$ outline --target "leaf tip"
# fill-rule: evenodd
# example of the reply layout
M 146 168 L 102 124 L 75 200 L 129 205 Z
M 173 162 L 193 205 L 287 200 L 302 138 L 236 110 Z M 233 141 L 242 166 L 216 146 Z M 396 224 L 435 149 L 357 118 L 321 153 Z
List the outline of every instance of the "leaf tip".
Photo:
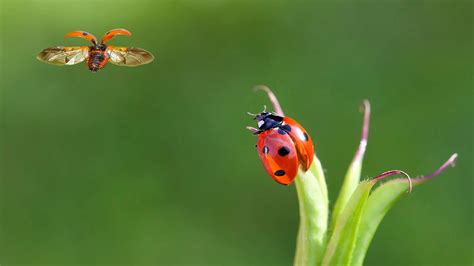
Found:
M 270 88 L 268 86 L 264 85 L 258 85 L 254 87 L 254 91 L 258 91 L 260 90 L 266 92 L 274 108 L 274 110 L 278 115 L 283 116 L 284 116 L 283 110 L 282 109 L 277 98 Z
M 427 181 L 436 176 L 440 174 L 444 171 L 449 167 L 451 166 L 454 167 L 455 165 L 456 160 L 459 154 L 455 153 L 450 156 L 450 157 L 445 163 L 440 166 L 437 170 L 430 174 L 425 176 L 423 176 L 416 178 L 417 183 L 422 183 Z

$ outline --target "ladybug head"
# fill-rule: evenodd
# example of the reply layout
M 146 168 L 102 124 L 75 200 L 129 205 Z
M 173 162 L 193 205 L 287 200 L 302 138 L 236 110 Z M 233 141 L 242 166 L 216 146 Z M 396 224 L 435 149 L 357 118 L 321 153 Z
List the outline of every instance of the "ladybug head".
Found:
M 102 43 L 94 43 L 94 44 L 93 48 L 97 50 L 104 51 L 107 49 L 107 45 Z
M 280 126 L 284 118 L 273 113 L 267 112 L 265 107 L 264 111 L 263 111 L 258 114 L 253 114 L 249 113 L 249 115 L 253 116 L 254 118 L 257 122 L 258 128 L 261 131 L 263 131 Z

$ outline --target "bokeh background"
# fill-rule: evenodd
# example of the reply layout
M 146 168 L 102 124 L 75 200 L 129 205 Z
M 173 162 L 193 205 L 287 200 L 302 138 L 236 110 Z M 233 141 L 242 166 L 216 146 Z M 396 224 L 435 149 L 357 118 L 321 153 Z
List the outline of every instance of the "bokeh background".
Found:
M 358 144 L 362 116 L 358 109 L 363 98 L 371 100 L 373 111 L 368 150 L 363 170 L 364 177 L 370 177 L 389 169 L 400 168 L 414 176 L 432 172 L 454 152 L 460 153 L 457 165 L 404 198 L 388 213 L 376 234 L 366 259 L 366 265 L 472 265 L 473 245 L 473 182 L 473 4 L 469 1 L 235 1 L 27 1 L 1 0 L 1 45 L 0 204 L 1 208 L 0 261 L 2 265 L 30 264 L 35 265 L 121 264 L 133 265 L 292 265 L 298 221 L 298 209 L 295 188 L 279 186 L 265 173 L 254 147 L 257 139 L 244 129 L 254 123 L 245 112 L 257 112 L 269 103 L 264 93 L 253 93 L 252 86 L 267 83 L 278 96 L 287 114 L 303 124 L 316 141 L 316 151 L 326 171 L 331 203 L 335 201 L 344 174 Z M 50 66 L 36 60 L 35 55 L 45 47 L 60 45 L 87 45 L 86 40 L 61 37 L 71 30 L 86 30 L 98 36 L 118 26 L 129 29 L 133 37 L 115 37 L 110 44 L 145 48 L 155 54 L 156 62 L 139 68 L 128 68 L 109 65 L 99 73 L 89 73 L 84 64 L 67 67 Z

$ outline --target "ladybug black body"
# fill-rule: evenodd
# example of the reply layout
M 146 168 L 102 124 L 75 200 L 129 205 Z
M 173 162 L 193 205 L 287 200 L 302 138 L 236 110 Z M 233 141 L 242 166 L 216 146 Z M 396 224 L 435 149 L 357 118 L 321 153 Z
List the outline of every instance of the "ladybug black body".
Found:
M 107 49 L 107 45 L 105 44 L 95 44 L 97 45 L 90 46 L 89 49 L 89 56 L 86 60 L 86 63 L 88 67 L 92 72 L 96 72 L 105 66 L 105 65 L 108 61 L 109 57 L 106 51 Z

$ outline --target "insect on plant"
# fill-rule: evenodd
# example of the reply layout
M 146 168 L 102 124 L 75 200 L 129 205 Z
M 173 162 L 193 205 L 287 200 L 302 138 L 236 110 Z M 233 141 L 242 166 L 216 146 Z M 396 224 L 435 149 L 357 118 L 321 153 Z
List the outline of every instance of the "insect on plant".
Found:
M 295 183 L 298 198 L 300 214 L 300 223 L 296 243 L 295 266 L 334 265 L 349 265 L 358 266 L 362 265 L 372 239 L 381 221 L 393 204 L 414 187 L 425 183 L 441 173 L 455 162 L 458 154 L 453 154 L 443 165 L 430 175 L 411 178 L 402 170 L 392 170 L 386 171 L 371 179 L 361 179 L 362 163 L 368 140 L 370 113 L 370 104 L 366 99 L 363 103 L 364 117 L 360 144 L 348 169 L 340 192 L 330 216 L 328 194 L 323 167 L 313 149 L 313 143 L 306 130 L 294 120 L 285 116 L 277 98 L 269 88 L 263 85 L 256 87 L 267 93 L 273 106 L 275 113 L 264 111 L 258 114 L 251 114 L 257 122 L 258 128 L 247 127 L 254 135 L 258 135 L 257 147 L 259 156 L 266 170 L 274 180 L 285 185 Z M 374 188 L 376 183 L 389 177 L 402 174 L 405 178 L 396 178 Z
M 312 140 L 302 126 L 294 120 L 288 117 L 280 116 L 274 113 L 266 112 L 266 107 L 263 112 L 256 114 L 247 113 L 257 121 L 258 129 L 248 127 L 256 135 L 258 135 L 257 148 L 260 159 L 266 170 L 274 180 L 283 185 L 289 185 L 297 175 L 298 167 L 301 166 L 304 171 L 308 170 L 312 163 L 314 155 L 314 149 Z
M 114 29 L 106 33 L 102 38 L 100 44 L 94 35 L 84 31 L 76 31 L 70 32 L 63 37 L 76 37 L 83 38 L 93 43 L 89 46 L 59 46 L 46 48 L 37 55 L 37 59 L 41 61 L 49 64 L 61 66 L 68 65 L 74 65 L 86 60 L 86 65 L 91 72 L 96 72 L 105 67 L 108 62 L 120 66 L 126 66 L 133 67 L 138 66 L 152 62 L 154 57 L 151 53 L 141 48 L 112 46 L 105 43 L 117 35 L 126 35 L 131 36 L 131 32 L 125 29 Z

